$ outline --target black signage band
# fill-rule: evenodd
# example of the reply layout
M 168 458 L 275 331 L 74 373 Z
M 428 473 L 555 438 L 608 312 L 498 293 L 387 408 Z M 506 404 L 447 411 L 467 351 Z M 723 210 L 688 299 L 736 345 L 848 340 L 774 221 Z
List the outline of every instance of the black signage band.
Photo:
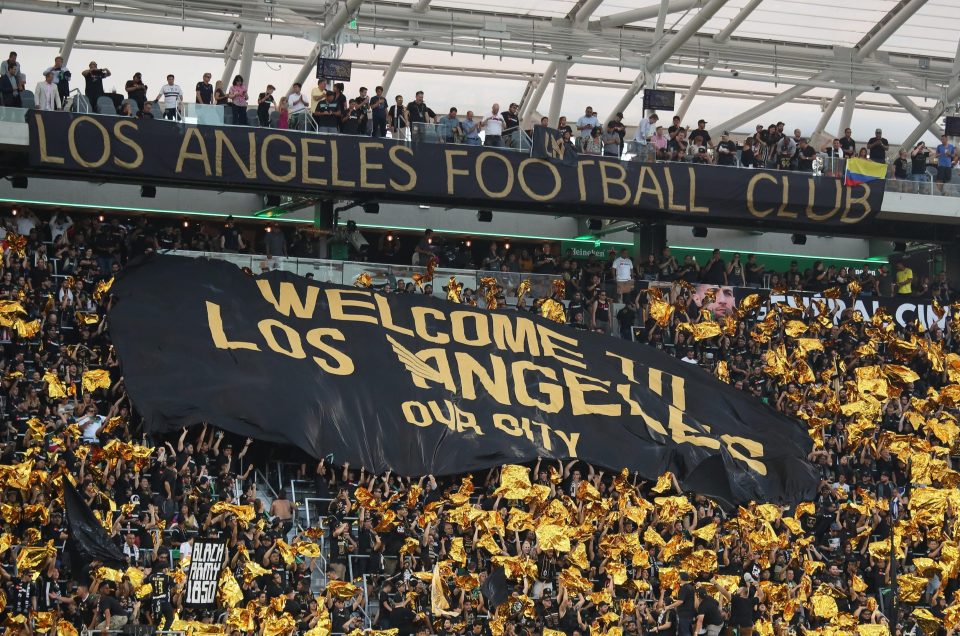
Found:
M 535 156 L 498 149 L 425 143 L 409 145 L 394 140 L 342 135 L 313 135 L 278 129 L 201 126 L 68 113 L 32 111 L 28 114 L 31 167 L 73 173 L 101 172 L 134 181 L 148 179 L 181 185 L 304 193 L 336 192 L 389 200 L 430 201 L 547 213 L 600 214 L 607 218 L 673 217 L 679 222 L 744 222 L 803 228 L 849 227 L 870 219 L 881 209 L 884 181 L 846 187 L 840 179 L 795 173 L 678 163 L 652 164 L 581 155 L 573 163 L 557 156 L 558 149 L 536 149 Z

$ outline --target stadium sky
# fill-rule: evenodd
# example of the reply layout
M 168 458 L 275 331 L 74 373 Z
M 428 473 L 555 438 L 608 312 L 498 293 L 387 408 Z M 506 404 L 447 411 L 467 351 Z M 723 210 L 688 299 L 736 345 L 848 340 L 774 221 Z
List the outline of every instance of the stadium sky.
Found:
M 504 108 L 511 101 L 519 101 L 526 82 L 496 77 L 498 69 L 537 72 L 547 67 L 545 62 L 456 54 L 413 49 L 408 52 L 405 63 L 468 67 L 489 74 L 483 77 L 399 72 L 389 92 L 411 99 L 416 90 L 425 90 L 427 103 L 440 114 L 456 104 L 462 114 L 468 109 L 485 112 L 495 100 Z M 794 4 L 785 0 L 766 0 L 739 28 L 738 35 L 853 46 L 897 1 L 850 2 L 846 7 L 822 0 Z M 206 70 L 219 77 L 223 69 L 223 59 L 163 54 L 97 50 L 76 46 L 68 64 L 77 76 L 73 85 L 83 87 L 78 75 L 92 59 L 114 72 L 104 87 L 122 92 L 124 83 L 135 72 L 141 72 L 153 99 L 168 73 L 172 71 L 192 102 L 192 88 Z M 0 45 L 18 51 L 31 89 L 43 68 L 51 64 L 72 18 L 4 10 Z M 931 0 L 880 49 L 952 57 L 960 31 L 960 0 Z M 228 35 L 226 31 L 191 29 L 98 19 L 85 19 L 77 41 L 132 43 L 137 42 L 222 49 Z M 854 115 L 852 126 L 856 139 L 867 140 L 878 126 L 892 143 L 897 143 L 916 126 L 916 119 L 906 114 L 859 109 Z M 435 0 L 434 5 L 497 10 L 562 17 L 573 4 L 572 0 L 493 0 L 492 4 L 471 0 Z M 622 89 L 567 84 L 561 112 L 571 118 L 577 118 L 588 104 L 606 117 L 622 94 Z M 757 101 L 698 95 L 683 124 L 694 125 L 703 116 L 712 126 L 755 105 Z M 737 130 L 752 131 L 755 123 L 770 124 L 782 119 L 790 130 L 797 127 L 806 133 L 813 129 L 822 112 L 817 104 L 788 104 Z M 270 82 L 282 93 L 295 76 L 300 64 L 254 63 L 249 83 L 252 98 Z M 312 43 L 289 37 L 260 35 L 257 52 L 304 56 Z M 395 47 L 346 44 L 340 56 L 346 59 L 390 62 Z M 574 65 L 569 74 L 631 81 L 636 75 L 634 70 Z M 705 86 L 773 92 L 787 87 L 708 77 Z M 362 84 L 371 89 L 381 81 L 379 70 L 357 69 L 346 93 L 352 96 Z M 731 0 L 702 30 L 716 33 L 747 0 Z M 595 18 L 636 6 L 634 0 L 606 0 L 595 13 Z M 642 114 L 640 98 L 636 98 L 625 113 L 628 125 L 635 125 Z M 660 84 L 688 84 L 693 77 L 661 74 Z M 19 36 L 47 38 L 48 46 L 14 44 Z M 692 13 L 668 15 L 667 27 L 680 28 Z M 551 90 L 547 90 L 538 110 L 545 115 L 550 108 Z M 814 88 L 808 94 L 829 100 L 834 91 Z M 826 131 L 836 134 L 841 112 L 838 108 Z M 890 102 L 889 96 L 870 95 L 871 100 Z M 932 106 L 931 99 L 920 107 Z M 929 133 L 923 138 L 933 141 Z

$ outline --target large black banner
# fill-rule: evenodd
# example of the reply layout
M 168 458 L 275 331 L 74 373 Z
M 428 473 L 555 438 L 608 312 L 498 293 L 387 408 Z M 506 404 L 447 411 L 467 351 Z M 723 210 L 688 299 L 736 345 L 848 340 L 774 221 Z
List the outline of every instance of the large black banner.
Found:
M 813 496 L 817 478 L 805 458 L 812 445 L 804 428 L 699 369 L 649 348 L 622 340 L 578 332 L 528 313 L 483 310 L 419 295 L 384 295 L 376 291 L 319 283 L 278 270 L 254 278 L 227 262 L 158 256 L 128 266 L 111 288 L 118 298 L 108 317 L 128 391 L 151 431 L 172 431 L 204 420 L 243 436 L 293 444 L 319 458 L 333 452 L 336 462 L 404 475 L 453 474 L 539 458 L 576 458 L 616 470 L 626 467 L 651 480 L 670 469 L 684 487 L 732 503 L 748 500 L 791 501 Z
M 313 135 L 278 129 L 198 126 L 155 120 L 139 120 L 59 112 L 29 111 L 30 166 L 90 178 L 97 174 L 111 174 L 115 179 L 223 189 L 240 189 L 298 194 L 335 192 L 340 196 L 558 214 L 596 214 L 606 218 L 653 219 L 705 223 L 750 223 L 782 228 L 847 228 L 871 218 L 881 209 L 884 181 L 846 187 L 840 179 L 807 174 L 676 163 L 647 164 L 580 154 L 570 166 L 508 150 L 456 145 L 424 143 L 409 145 L 393 140 L 343 135 Z

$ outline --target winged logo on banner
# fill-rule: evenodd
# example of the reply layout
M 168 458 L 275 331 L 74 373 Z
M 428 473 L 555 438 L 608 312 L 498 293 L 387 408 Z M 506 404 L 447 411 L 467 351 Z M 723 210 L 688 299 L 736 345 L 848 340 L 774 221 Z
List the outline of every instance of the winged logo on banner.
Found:
M 389 335 L 386 335 L 387 340 L 389 341 L 393 350 L 397 355 L 399 360 L 412 375 L 416 376 L 428 381 L 439 383 L 443 383 L 443 378 L 439 371 L 431 367 L 409 350 L 402 345 Z

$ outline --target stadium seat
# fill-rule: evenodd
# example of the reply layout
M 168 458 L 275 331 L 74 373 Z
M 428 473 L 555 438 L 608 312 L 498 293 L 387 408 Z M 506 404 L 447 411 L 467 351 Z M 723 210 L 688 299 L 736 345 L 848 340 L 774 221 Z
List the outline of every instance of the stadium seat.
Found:
M 270 127 L 277 128 L 279 124 L 280 113 L 275 110 L 270 113 Z
M 131 115 L 136 116 L 139 112 L 139 107 L 136 101 L 128 98 L 124 100 L 121 104 L 121 110 L 124 104 L 129 104 L 131 109 Z
M 255 127 L 259 125 L 259 122 L 256 108 L 249 108 L 247 111 L 247 125 Z
M 100 114 L 109 115 L 116 115 L 117 112 L 113 102 L 109 97 L 101 96 L 97 100 L 97 109 Z
M 22 108 L 27 109 L 33 108 L 35 105 L 35 97 L 33 92 L 29 90 L 25 90 L 20 93 L 21 98 L 21 102 Z

